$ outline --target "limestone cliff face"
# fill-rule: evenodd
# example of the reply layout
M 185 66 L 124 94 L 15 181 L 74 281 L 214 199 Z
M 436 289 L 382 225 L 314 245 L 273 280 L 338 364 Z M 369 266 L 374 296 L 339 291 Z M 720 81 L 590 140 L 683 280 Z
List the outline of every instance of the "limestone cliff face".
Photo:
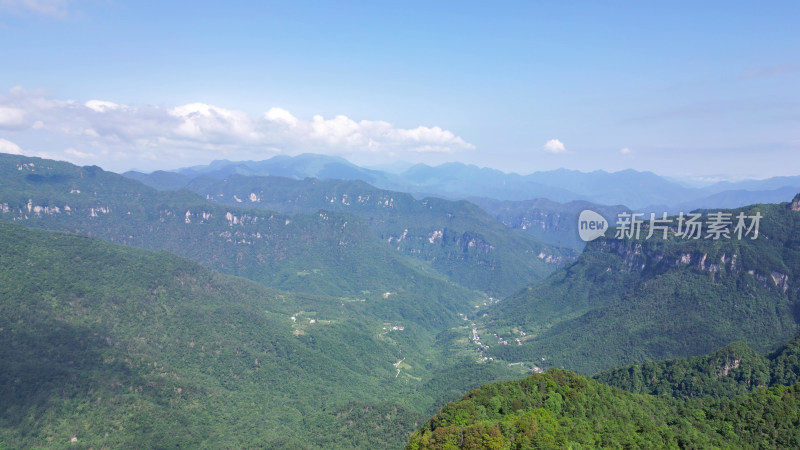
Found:
M 791 209 L 794 211 L 800 211 L 800 193 L 798 193 L 794 198 L 792 201 L 791 205 Z
M 619 270 L 653 276 L 670 270 L 676 266 L 691 266 L 699 270 L 709 272 L 715 281 L 724 276 L 739 276 L 745 273 L 755 278 L 756 282 L 765 288 L 777 289 L 785 293 L 790 289 L 790 274 L 774 270 L 767 271 L 766 267 L 745 267 L 741 260 L 741 248 L 733 242 L 726 248 L 716 248 L 705 241 L 693 241 L 675 242 L 664 245 L 659 241 L 645 240 L 633 241 L 610 238 L 601 238 L 589 244 L 588 250 L 617 254 L 624 264 L 615 269 L 608 267 L 607 271 Z

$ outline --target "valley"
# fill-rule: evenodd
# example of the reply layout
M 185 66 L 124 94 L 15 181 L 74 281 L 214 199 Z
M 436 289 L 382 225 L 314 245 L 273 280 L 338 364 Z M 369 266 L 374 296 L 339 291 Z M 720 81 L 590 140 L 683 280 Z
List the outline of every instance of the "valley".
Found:
M 0 0 L 0 445 L 0 449 L 438 449 L 800 449 L 800 31 L 800 2 L 613 2 L 278 2 Z
M 479 198 L 454 201 L 377 188 L 359 180 L 293 178 L 235 173 L 212 177 L 205 172 L 122 176 L 100 169 L 37 158 L 0 155 L 0 213 L 3 301 L 0 330 L 3 346 L 3 396 L 11 400 L 0 423 L 0 441 L 10 446 L 65 445 L 73 439 L 88 446 L 124 446 L 143 441 L 181 445 L 343 448 L 380 445 L 398 448 L 443 405 L 486 383 L 533 377 L 589 377 L 643 395 L 669 395 L 677 399 L 753 395 L 759 385 L 773 390 L 797 382 L 793 353 L 779 349 L 800 332 L 797 279 L 800 275 L 796 203 L 756 204 L 727 212 L 762 215 L 758 239 L 686 240 L 669 230 L 667 239 L 616 239 L 613 227 L 597 240 L 585 244 L 574 236 L 578 211 L 589 208 L 612 218 L 631 209 L 584 202 L 562 204 L 544 200 L 518 202 Z M 60 401 L 52 397 L 50 379 L 63 385 Z M 416 433 L 411 446 L 434 441 L 424 432 Z M 546 408 L 549 420 L 565 424 L 557 409 Z M 576 437 L 553 429 L 555 442 Z M 192 424 L 183 435 L 169 432 L 181 424 Z M 689 357 L 683 362 L 658 363 L 652 361 Z M 162 185 L 160 191 L 131 178 Z

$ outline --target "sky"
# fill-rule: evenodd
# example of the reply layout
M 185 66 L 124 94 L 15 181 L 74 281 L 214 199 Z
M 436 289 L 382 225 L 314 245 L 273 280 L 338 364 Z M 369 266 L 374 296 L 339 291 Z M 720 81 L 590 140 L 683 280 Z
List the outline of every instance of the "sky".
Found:
M 280 154 L 317 153 L 342 156 L 357 164 L 372 165 L 403 161 L 433 164 L 456 161 L 520 173 L 565 168 L 586 171 L 648 170 L 665 176 L 702 181 L 800 175 L 800 2 L 626 2 L 622 1 L 550 2 L 347 2 L 48 0 L 0 0 L 0 152 L 47 157 L 116 171 L 169 169 L 207 163 L 215 159 L 262 160 Z

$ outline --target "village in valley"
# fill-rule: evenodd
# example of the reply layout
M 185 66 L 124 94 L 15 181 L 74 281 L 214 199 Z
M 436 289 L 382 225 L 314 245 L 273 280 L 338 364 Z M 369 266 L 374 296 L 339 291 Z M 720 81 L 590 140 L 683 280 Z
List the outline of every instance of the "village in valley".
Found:
M 478 324 L 465 314 L 462 313 L 458 315 L 466 324 L 457 328 L 467 332 L 468 338 L 458 340 L 462 345 L 466 343 L 466 348 L 473 354 L 477 354 L 477 360 L 486 363 L 496 362 L 496 358 L 487 355 L 493 346 L 504 346 L 513 345 L 522 346 L 527 341 L 535 338 L 535 335 L 514 327 L 506 329 L 491 330 L 484 324 Z M 508 366 L 516 366 L 526 373 L 541 373 L 545 370 L 540 367 L 548 360 L 543 355 L 536 363 L 527 361 L 506 362 Z M 489 297 L 483 302 L 475 305 L 475 317 L 485 316 L 486 313 L 479 314 L 482 309 L 497 303 L 500 299 Z

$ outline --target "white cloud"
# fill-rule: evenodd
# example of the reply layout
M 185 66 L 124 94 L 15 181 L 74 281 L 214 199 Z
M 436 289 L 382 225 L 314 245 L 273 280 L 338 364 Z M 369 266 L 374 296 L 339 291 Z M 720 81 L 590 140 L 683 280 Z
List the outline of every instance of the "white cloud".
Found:
M 256 130 L 254 121 L 245 113 L 217 107 L 201 103 L 193 103 L 173 108 L 168 113 L 182 121 L 174 131 L 176 135 L 194 140 L 219 143 L 232 142 L 249 143 L 258 141 L 262 136 L 260 132 Z
M 115 103 L 106 101 L 96 100 L 90 100 L 85 103 L 86 107 L 100 113 L 113 110 L 119 109 L 122 107 Z
M 83 159 L 93 158 L 97 156 L 96 155 L 79 151 L 73 148 L 69 148 L 63 152 L 67 155 L 72 156 Z
M 12 154 L 17 155 L 21 155 L 22 153 L 21 148 L 15 143 L 5 139 L 0 138 L 0 153 Z
M 13 129 L 21 127 L 24 122 L 24 111 L 17 108 L 0 105 L 0 129 Z
M 630 155 L 632 152 L 630 148 L 626 147 L 620 150 L 620 154 L 625 155 Z
M 202 160 L 221 157 L 236 159 L 262 158 L 277 153 L 293 154 L 311 152 L 339 155 L 372 154 L 379 152 L 400 156 L 427 152 L 450 153 L 474 149 L 473 145 L 451 132 L 438 126 L 419 126 L 412 128 L 399 128 L 385 121 L 355 120 L 343 115 L 326 118 L 318 114 L 308 119 L 298 118 L 285 109 L 274 107 L 259 116 L 198 102 L 171 107 L 133 106 L 95 99 L 84 102 L 57 99 L 41 91 L 32 91 L 18 87 L 11 90 L 6 97 L 0 97 L 0 127 L 4 126 L 28 137 L 40 137 L 39 141 L 58 139 L 73 151 L 64 155 L 83 158 L 93 154 L 74 149 L 96 148 L 104 150 L 100 154 L 118 159 L 163 160 L 176 158 Z
M 284 109 L 276 107 L 273 107 L 265 113 L 264 118 L 268 121 L 279 123 L 283 123 L 289 126 L 296 126 L 299 120 L 288 111 Z
M 421 126 L 414 129 L 408 130 L 397 130 L 400 140 L 409 140 L 413 142 L 418 142 L 422 145 L 414 148 L 414 151 L 421 151 L 426 152 L 430 151 L 439 152 L 451 152 L 455 149 L 475 149 L 474 145 L 468 143 L 448 130 L 444 130 L 439 127 L 425 127 Z M 423 144 L 428 141 L 431 144 Z
M 395 151 L 424 152 L 451 152 L 474 149 L 476 147 L 449 131 L 438 127 L 429 127 L 421 126 L 411 129 L 398 128 L 385 121 L 354 120 L 344 115 L 338 115 L 328 120 L 317 114 L 309 121 L 300 120 L 284 109 L 272 108 L 264 116 L 270 136 L 276 143 L 280 143 L 289 148 L 298 148 L 310 146 L 334 149 L 344 152 L 391 152 Z
M 566 148 L 563 142 L 557 139 L 550 139 L 545 143 L 544 148 L 545 151 L 552 154 L 560 154 L 566 152 Z

